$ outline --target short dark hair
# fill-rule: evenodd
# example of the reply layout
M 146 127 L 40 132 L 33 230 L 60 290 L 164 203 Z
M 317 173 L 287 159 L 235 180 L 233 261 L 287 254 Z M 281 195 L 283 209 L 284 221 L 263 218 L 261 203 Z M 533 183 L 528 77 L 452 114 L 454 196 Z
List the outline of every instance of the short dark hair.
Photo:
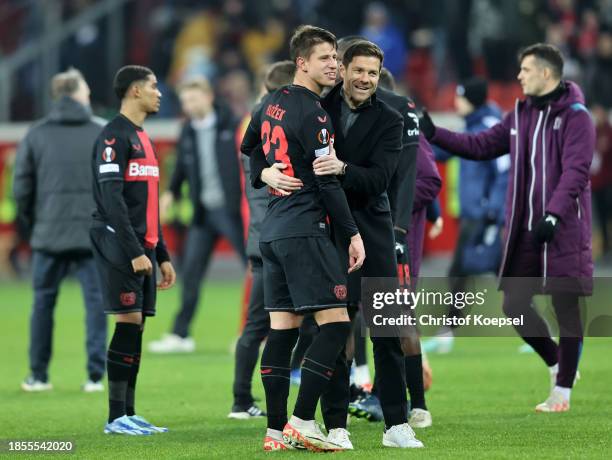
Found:
M 276 62 L 269 67 L 265 74 L 263 83 L 267 91 L 271 92 L 281 87 L 292 83 L 295 73 L 296 67 L 295 62 L 286 60 L 282 61 Z
M 384 54 L 380 47 L 374 43 L 366 40 L 357 40 L 345 50 L 342 60 L 344 67 L 347 68 L 349 64 L 353 59 L 354 57 L 358 56 L 375 57 L 379 59 L 380 63 L 380 68 L 382 68 L 384 58 Z
M 146 80 L 148 76 L 154 74 L 152 70 L 146 67 L 137 65 L 128 65 L 119 69 L 114 78 L 113 87 L 115 93 L 120 100 L 124 98 L 128 90 L 133 83 Z
M 335 35 L 328 30 L 314 26 L 308 25 L 301 25 L 294 32 L 290 40 L 290 58 L 294 63 L 298 57 L 309 58 L 313 51 L 314 46 L 323 43 L 327 43 L 332 44 L 336 49 L 337 43 Z
M 380 72 L 380 75 L 378 85 L 382 87 L 391 91 L 395 91 L 396 82 L 392 74 L 387 68 L 383 67 Z
M 85 81 L 82 73 L 78 70 L 71 67 L 66 71 L 55 75 L 51 81 L 51 91 L 53 100 L 65 96 L 71 96 L 79 89 L 80 83 Z
M 356 42 L 361 41 L 368 41 L 365 37 L 358 35 L 349 35 L 338 39 L 337 46 L 337 52 L 340 60 L 342 60 L 344 54 L 347 48 Z
M 552 70 L 553 76 L 560 79 L 563 74 L 563 70 L 564 62 L 563 57 L 560 51 L 556 46 L 544 43 L 537 43 L 524 48 L 519 53 L 519 66 L 522 62 L 522 60 L 528 56 L 534 56 L 537 60 L 541 61 Z

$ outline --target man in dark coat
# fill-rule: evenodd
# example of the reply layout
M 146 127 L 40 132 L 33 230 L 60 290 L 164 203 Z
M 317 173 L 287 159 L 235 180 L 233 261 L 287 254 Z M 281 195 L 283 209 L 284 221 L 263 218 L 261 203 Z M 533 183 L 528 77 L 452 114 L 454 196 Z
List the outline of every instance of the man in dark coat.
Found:
M 519 80 L 527 98 L 516 103 L 515 110 L 507 115 L 502 122 L 478 134 L 458 134 L 435 126 L 425 112 L 420 127 L 431 142 L 462 157 L 483 160 L 492 159 L 510 151 L 511 161 L 509 185 L 506 200 L 505 243 L 500 271 L 501 287 L 504 291 L 504 312 L 510 317 L 523 319 L 522 325 L 515 327 L 523 339 L 534 348 L 550 368 L 552 388 L 548 399 L 535 408 L 541 412 L 560 412 L 569 410 L 570 395 L 576 373 L 583 340 L 579 306 L 580 297 L 591 295 L 593 268 L 591 249 L 591 195 L 589 172 L 595 145 L 594 125 L 585 106 L 582 91 L 575 83 L 562 80 L 563 59 L 559 50 L 549 44 L 535 44 L 521 51 Z M 552 294 L 552 301 L 560 327 L 561 336 L 558 344 L 553 341 L 544 321 L 531 306 L 532 296 L 539 293 Z
M 189 332 L 198 305 L 202 280 L 212 256 L 215 245 L 221 237 L 227 238 L 246 266 L 246 259 L 242 220 L 240 213 L 240 202 L 241 192 L 239 162 L 234 141 L 234 135 L 237 122 L 228 110 L 214 102 L 214 94 L 207 80 L 201 77 L 184 82 L 179 89 L 179 95 L 183 109 L 188 118 L 184 123 L 178 142 L 178 151 L 175 169 L 170 182 L 169 190 L 161 196 L 160 205 L 163 214 L 174 201 L 180 198 L 184 182 L 189 183 L 189 194 L 193 207 L 193 217 L 186 240 L 181 274 L 182 278 L 181 306 L 176 315 L 172 332 L 149 344 L 149 350 L 156 353 L 191 352 L 195 350 L 195 343 Z
M 94 204 L 92 192 L 91 150 L 103 126 L 103 120 L 93 117 L 89 104 L 89 88 L 80 71 L 72 69 L 53 77 L 52 90 L 55 102 L 49 116 L 33 126 L 19 146 L 16 162 L 14 184 L 14 195 L 17 205 L 19 230 L 29 238 L 33 252 L 32 261 L 34 301 L 30 327 L 30 363 L 31 375 L 21 384 L 24 391 L 42 391 L 52 389 L 47 372 L 52 350 L 53 315 L 60 284 L 73 265 L 82 287 L 86 309 L 88 370 L 89 378 L 83 387 L 84 391 L 103 391 L 102 379 L 105 370 L 106 352 L 106 318 L 103 310 L 101 293 L 90 246 L 89 231 Z

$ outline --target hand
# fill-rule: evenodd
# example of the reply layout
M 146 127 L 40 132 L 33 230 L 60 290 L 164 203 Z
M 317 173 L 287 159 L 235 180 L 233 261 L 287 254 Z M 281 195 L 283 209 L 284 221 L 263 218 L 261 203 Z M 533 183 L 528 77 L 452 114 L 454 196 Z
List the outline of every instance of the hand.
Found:
M 156 287 L 161 290 L 165 290 L 171 288 L 175 284 L 176 278 L 176 274 L 174 269 L 172 265 L 169 261 L 165 261 L 160 265 L 160 269 L 162 277 L 162 279 Z
M 313 167 L 315 175 L 340 175 L 344 173 L 345 163 L 337 158 L 335 151 L 332 144 L 330 144 L 330 153 L 317 158 L 313 163 Z
M 349 266 L 348 273 L 351 273 L 361 268 L 365 259 L 365 251 L 362 239 L 359 233 L 351 237 L 351 242 L 349 248 Z
M 435 135 L 436 128 L 428 112 L 424 108 L 422 115 L 419 119 L 419 126 L 421 131 L 425 136 L 428 141 Z
M 435 239 L 442 233 L 444 225 L 444 221 L 442 217 L 438 217 L 434 223 L 432 225 L 428 233 L 428 237 L 431 239 Z
M 141 275 L 145 275 L 150 276 L 152 273 L 153 267 L 151 262 L 149 258 L 144 254 L 133 259 L 132 259 L 131 263 L 135 274 Z
M 160 198 L 159 206 L 160 212 L 160 219 L 163 221 L 167 221 L 169 214 L 171 208 L 174 203 L 174 197 L 171 191 L 165 191 Z
M 287 196 L 291 194 L 291 192 L 296 191 L 302 188 L 303 184 L 301 180 L 282 173 L 282 170 L 286 169 L 288 165 L 281 163 L 275 163 L 267 168 L 263 169 L 260 176 L 262 181 L 272 188 L 278 191 L 283 196 Z
M 548 243 L 552 241 L 559 221 L 558 217 L 550 213 L 546 213 L 539 221 L 536 225 L 534 231 L 536 241 L 540 244 Z

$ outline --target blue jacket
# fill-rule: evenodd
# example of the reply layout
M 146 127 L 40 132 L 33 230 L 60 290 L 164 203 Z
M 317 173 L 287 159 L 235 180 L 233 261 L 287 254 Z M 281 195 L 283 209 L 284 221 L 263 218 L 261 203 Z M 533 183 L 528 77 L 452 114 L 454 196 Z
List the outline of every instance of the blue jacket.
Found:
M 509 155 L 505 155 L 493 160 L 483 161 L 476 161 L 460 158 L 459 192 L 460 202 L 460 217 L 466 219 L 482 220 L 488 218 L 495 221 L 500 225 L 504 224 L 505 208 L 505 199 L 508 182 L 508 174 L 510 163 Z M 502 114 L 499 108 L 491 102 L 484 105 L 465 117 L 466 133 L 476 133 L 488 129 L 500 122 Z M 451 155 L 440 149 L 436 148 L 436 160 L 445 161 Z

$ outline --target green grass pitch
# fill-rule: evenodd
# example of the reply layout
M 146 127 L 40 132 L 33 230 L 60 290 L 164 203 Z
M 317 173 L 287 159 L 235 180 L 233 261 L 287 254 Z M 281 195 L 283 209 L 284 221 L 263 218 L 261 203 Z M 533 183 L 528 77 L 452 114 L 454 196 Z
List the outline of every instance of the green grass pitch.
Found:
M 79 388 L 85 377 L 84 334 L 84 316 L 79 286 L 69 281 L 63 286 L 56 310 L 53 361 L 49 372 L 55 390 L 42 394 L 26 394 L 20 390 L 19 383 L 28 373 L 27 355 L 28 325 L 32 296 L 28 283 L 0 284 L 0 357 L 0 439 L 42 440 L 47 439 L 70 440 L 77 446 L 74 455 L 80 458 L 171 458 L 242 458 L 287 457 L 315 455 L 301 452 L 264 454 L 261 450 L 265 421 L 234 421 L 226 418 L 231 405 L 231 384 L 233 376 L 233 356 L 228 352 L 237 334 L 241 283 L 209 283 L 205 287 L 194 329 L 198 350 L 190 355 L 156 356 L 144 351 L 137 395 L 137 410 L 156 424 L 169 426 L 171 433 L 139 438 L 103 435 L 102 430 L 107 412 L 106 394 L 83 394 Z M 548 372 L 536 355 L 518 355 L 519 338 L 458 339 L 453 354 L 430 357 L 434 373 L 434 386 L 427 394 L 435 426 L 416 432 L 427 448 L 409 452 L 383 448 L 381 444 L 382 425 L 354 419 L 349 427 L 356 451 L 336 454 L 343 458 L 539 458 L 612 458 L 612 340 L 587 338 L 580 367 L 582 376 L 572 396 L 572 410 L 565 414 L 536 414 L 533 407 L 548 395 Z M 179 292 L 177 288 L 159 295 L 158 316 L 147 322 L 145 344 L 166 331 L 177 305 Z M 254 381 L 255 396 L 264 398 L 260 380 L 256 374 Z M 13 454 L 17 458 L 40 458 L 40 454 Z

